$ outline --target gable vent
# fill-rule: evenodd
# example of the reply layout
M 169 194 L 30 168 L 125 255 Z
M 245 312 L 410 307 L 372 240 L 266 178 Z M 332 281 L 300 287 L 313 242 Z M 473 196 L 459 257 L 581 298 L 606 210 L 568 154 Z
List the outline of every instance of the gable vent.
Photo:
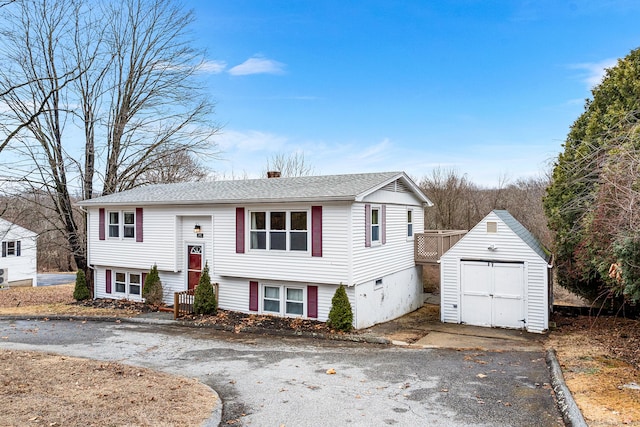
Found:
M 400 180 L 396 180 L 392 182 L 383 187 L 382 190 L 388 191 L 391 192 L 395 192 L 410 193 L 411 191 L 407 186 L 405 183 Z

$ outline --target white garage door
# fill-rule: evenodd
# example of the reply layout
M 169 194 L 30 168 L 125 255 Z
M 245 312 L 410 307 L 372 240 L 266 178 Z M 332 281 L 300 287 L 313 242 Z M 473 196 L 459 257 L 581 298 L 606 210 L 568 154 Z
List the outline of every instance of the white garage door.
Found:
M 524 263 L 512 263 L 481 261 L 461 261 L 461 321 L 471 325 L 516 328 L 525 328 L 524 307 Z

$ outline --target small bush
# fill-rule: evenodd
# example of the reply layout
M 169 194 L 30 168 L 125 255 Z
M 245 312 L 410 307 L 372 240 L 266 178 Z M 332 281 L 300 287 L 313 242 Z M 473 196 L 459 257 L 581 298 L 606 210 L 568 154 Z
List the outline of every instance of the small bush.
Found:
M 163 288 L 159 276 L 157 265 L 154 264 L 150 271 L 147 275 L 144 282 L 143 286 L 142 295 L 145 300 L 145 304 L 156 305 L 161 305 L 163 302 Z
M 332 306 L 328 318 L 328 324 L 330 327 L 340 331 L 348 332 L 352 330 L 353 314 L 351 306 L 344 286 L 341 284 L 335 293 L 332 299 Z
M 73 298 L 78 301 L 86 300 L 90 298 L 90 292 L 87 286 L 85 274 L 83 270 L 79 269 L 77 272 L 75 286 L 73 294 Z
M 217 310 L 217 296 L 215 295 L 209 274 L 208 264 L 206 264 L 194 293 L 194 312 L 197 314 L 216 314 Z

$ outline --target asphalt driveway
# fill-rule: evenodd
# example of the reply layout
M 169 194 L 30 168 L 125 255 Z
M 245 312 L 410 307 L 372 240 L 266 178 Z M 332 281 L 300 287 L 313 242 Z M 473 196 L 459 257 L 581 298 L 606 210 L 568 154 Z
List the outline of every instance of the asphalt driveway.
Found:
M 475 350 L 421 349 L 380 345 L 227 333 L 211 330 L 168 325 L 101 322 L 0 320 L 0 348 L 43 351 L 102 360 L 119 361 L 198 379 L 216 390 L 223 401 L 222 424 L 265 426 L 373 426 L 377 425 L 508 426 L 558 426 L 562 424 L 549 383 L 550 377 L 542 351 L 505 351 L 495 352 Z M 336 374 L 327 374 L 328 369 L 334 369 Z
M 38 286 L 48 286 L 59 285 L 64 284 L 75 283 L 76 275 L 75 273 L 43 273 L 37 275 L 37 282 Z

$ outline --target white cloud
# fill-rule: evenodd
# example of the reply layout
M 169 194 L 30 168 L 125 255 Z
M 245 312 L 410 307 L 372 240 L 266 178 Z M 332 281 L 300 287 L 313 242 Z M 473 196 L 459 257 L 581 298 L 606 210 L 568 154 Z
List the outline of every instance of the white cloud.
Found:
M 610 58 L 597 62 L 578 63 L 569 65 L 569 68 L 583 71 L 582 72 L 579 77 L 582 81 L 588 85 L 588 89 L 591 89 L 601 83 L 607 69 L 615 66 L 617 62 L 617 58 Z
M 284 70 L 285 64 L 259 55 L 255 55 L 241 64 L 235 66 L 228 70 L 229 74 L 238 76 L 241 75 L 264 74 L 283 74 Z
M 224 61 L 218 60 L 208 60 L 202 62 L 198 67 L 198 71 L 203 72 L 209 74 L 218 74 L 224 71 L 228 64 Z
M 269 152 L 279 151 L 282 146 L 287 142 L 287 138 L 283 136 L 277 135 L 271 133 L 254 130 L 241 131 L 229 130 L 223 130 L 216 140 L 221 149 L 226 152 L 238 152 L 242 153 L 262 151 Z

